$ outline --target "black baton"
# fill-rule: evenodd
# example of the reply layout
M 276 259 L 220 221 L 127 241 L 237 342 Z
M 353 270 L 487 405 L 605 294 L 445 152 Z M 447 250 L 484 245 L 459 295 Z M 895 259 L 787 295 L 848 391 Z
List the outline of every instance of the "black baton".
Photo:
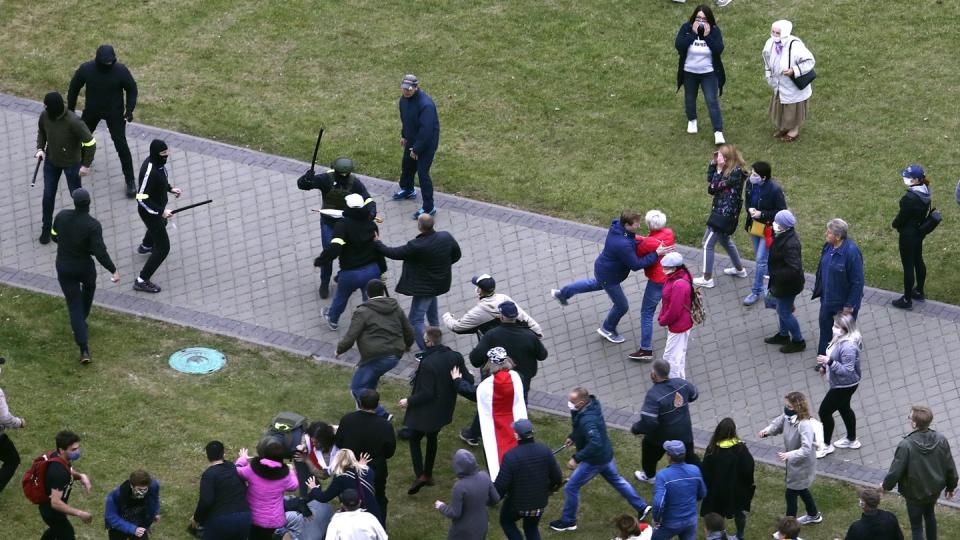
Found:
M 36 166 L 33 175 L 30 185 L 31 188 L 35 186 L 35 182 L 38 174 L 39 169 L 43 160 L 43 157 L 38 157 Z
M 171 215 L 190 209 L 212 203 L 212 200 L 206 200 L 201 202 L 191 204 L 171 211 Z
M 326 128 L 322 127 L 321 126 L 318 136 L 313 154 L 311 165 L 311 172 L 315 172 L 315 168 L 318 155 L 318 152 L 322 137 Z

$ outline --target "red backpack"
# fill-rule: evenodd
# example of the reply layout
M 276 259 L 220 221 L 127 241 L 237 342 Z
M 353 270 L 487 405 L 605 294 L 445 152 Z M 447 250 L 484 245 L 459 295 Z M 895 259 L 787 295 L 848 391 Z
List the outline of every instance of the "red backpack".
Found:
M 22 482 L 22 486 L 24 494 L 28 500 L 37 505 L 50 504 L 50 498 L 46 490 L 45 479 L 47 468 L 51 462 L 56 462 L 62 464 L 69 472 L 70 464 L 56 451 L 51 451 L 36 458 L 29 469 L 25 472 Z

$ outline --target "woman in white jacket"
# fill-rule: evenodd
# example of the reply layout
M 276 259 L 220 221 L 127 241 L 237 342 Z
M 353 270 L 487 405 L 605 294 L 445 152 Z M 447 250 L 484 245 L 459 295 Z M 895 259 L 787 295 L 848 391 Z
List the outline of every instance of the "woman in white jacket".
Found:
M 774 91 L 769 109 L 769 117 L 777 128 L 773 136 L 785 142 L 792 142 L 798 137 L 800 128 L 806 119 L 809 100 L 812 94 L 812 84 L 800 89 L 792 79 L 808 73 L 814 69 L 815 60 L 811 52 L 800 39 L 792 35 L 793 24 L 786 20 L 778 20 L 771 26 L 771 36 L 767 41 L 762 52 L 766 81 Z

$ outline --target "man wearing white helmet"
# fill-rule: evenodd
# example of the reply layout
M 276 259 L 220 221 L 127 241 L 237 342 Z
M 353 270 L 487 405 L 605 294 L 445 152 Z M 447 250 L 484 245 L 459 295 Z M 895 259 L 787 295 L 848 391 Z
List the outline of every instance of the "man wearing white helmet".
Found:
M 669 378 L 678 378 L 685 379 L 685 359 L 690 329 L 694 326 L 691 314 L 692 300 L 692 277 L 683 263 L 683 256 L 677 252 L 671 252 L 664 256 L 661 262 L 664 272 L 667 276 L 667 281 L 663 290 L 662 305 L 658 321 L 661 326 L 667 327 L 668 334 L 663 357 L 671 366 Z

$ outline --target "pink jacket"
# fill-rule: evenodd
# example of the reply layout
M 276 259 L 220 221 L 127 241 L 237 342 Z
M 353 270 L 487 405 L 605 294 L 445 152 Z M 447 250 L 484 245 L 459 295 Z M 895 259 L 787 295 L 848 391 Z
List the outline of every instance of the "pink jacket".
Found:
M 236 463 L 238 475 L 248 483 L 246 498 L 251 511 L 253 524 L 265 528 L 278 528 L 285 525 L 285 514 L 283 506 L 283 492 L 294 491 L 298 488 L 298 480 L 296 474 L 291 467 L 285 477 L 275 480 L 266 479 L 256 474 L 246 459 L 240 458 Z M 262 458 L 260 464 L 267 467 L 278 463 Z M 278 467 L 286 467 L 280 463 Z
M 667 326 L 669 331 L 673 333 L 682 333 L 692 328 L 693 324 L 690 313 L 692 289 L 692 279 L 685 267 L 680 267 L 674 273 L 667 276 L 667 281 L 664 286 L 662 298 L 662 305 L 658 320 L 660 326 Z

